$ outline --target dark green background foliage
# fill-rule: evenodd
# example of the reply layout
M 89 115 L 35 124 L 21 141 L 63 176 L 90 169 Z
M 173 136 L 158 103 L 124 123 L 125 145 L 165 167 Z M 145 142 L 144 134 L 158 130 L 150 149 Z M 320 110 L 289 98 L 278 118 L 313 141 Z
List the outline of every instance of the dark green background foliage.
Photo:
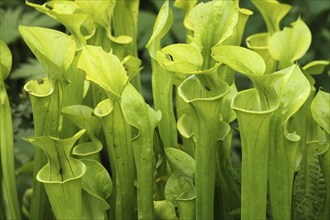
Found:
M 21 38 L 18 31 L 18 24 L 33 26 L 39 26 L 53 28 L 63 31 L 66 30 L 59 23 L 29 7 L 25 5 L 25 0 L 0 0 L 0 39 L 9 45 L 13 55 L 13 63 L 12 72 L 7 81 L 9 97 L 12 105 L 13 122 L 15 141 L 15 155 L 17 172 L 18 174 L 19 198 L 22 198 L 25 191 L 32 183 L 31 175 L 28 173 L 32 171 L 30 162 L 33 155 L 33 147 L 28 143 L 19 138 L 23 136 L 31 136 L 33 133 L 33 121 L 31 111 L 31 107 L 27 96 L 22 89 L 24 84 L 27 80 L 39 78 L 44 74 L 42 68 Z M 281 3 L 287 3 L 292 5 L 292 10 L 282 23 L 282 27 L 287 26 L 294 21 L 300 16 L 306 23 L 309 27 L 312 33 L 312 44 L 308 52 L 300 61 L 302 66 L 310 61 L 319 59 L 330 60 L 330 0 L 282 0 Z M 141 0 L 140 5 L 138 41 L 139 58 L 143 60 L 143 69 L 141 74 L 141 78 L 143 87 L 143 94 L 147 102 L 152 104 L 152 96 L 150 79 L 151 75 L 150 58 L 145 46 L 151 36 L 153 25 L 160 7 L 164 2 L 161 0 Z M 240 6 L 254 11 L 254 15 L 250 17 L 246 27 L 242 45 L 245 45 L 245 38 L 251 34 L 266 31 L 266 27 L 262 18 L 250 1 L 240 1 Z M 167 45 L 177 42 L 185 42 L 185 29 L 182 24 L 183 18 L 183 12 L 173 7 L 174 20 L 171 32 L 167 36 L 163 42 Z M 315 76 L 316 82 L 316 88 L 322 87 L 324 91 L 330 92 L 329 67 L 321 75 Z M 235 81 L 239 90 L 250 87 L 250 82 L 241 76 Z M 239 147 L 239 140 L 235 139 L 233 144 Z M 44 1 L 38 0 L 34 0 L 35 3 L 41 3 Z M 237 156 L 235 161 L 239 162 L 239 156 Z

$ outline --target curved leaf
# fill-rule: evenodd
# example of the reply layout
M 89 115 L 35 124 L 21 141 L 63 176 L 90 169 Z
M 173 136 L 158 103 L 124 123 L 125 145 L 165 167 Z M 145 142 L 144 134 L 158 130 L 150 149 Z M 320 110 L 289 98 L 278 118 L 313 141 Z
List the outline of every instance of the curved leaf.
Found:
M 276 32 L 280 30 L 280 23 L 284 16 L 290 11 L 291 7 L 290 5 L 286 4 L 279 3 L 277 0 L 263 0 L 265 1 L 252 0 L 253 3 L 258 9 L 262 15 L 265 21 L 268 31 L 271 35 Z
M 99 130 L 101 126 L 100 121 L 100 119 L 94 116 L 93 115 L 93 109 L 87 106 L 83 105 L 73 105 L 69 106 L 66 106 L 62 108 L 62 113 L 65 117 L 73 122 L 78 128 L 82 129 L 86 129 L 86 133 L 90 136 L 94 136 L 95 133 L 96 135 L 98 128 Z
M 264 111 L 260 111 L 258 105 L 258 93 L 256 89 L 249 89 L 238 93 L 233 99 L 232 106 L 236 113 L 239 125 L 242 147 L 242 188 L 241 201 L 242 219 L 266 219 L 267 192 L 268 162 L 268 156 L 269 146 L 271 145 L 272 119 L 274 113 L 278 107 L 278 101 L 274 108 Z
M 321 74 L 324 70 L 330 63 L 330 61 L 324 60 L 316 60 L 308 63 L 304 66 L 303 65 L 303 70 L 307 71 L 309 74 L 313 75 L 317 75 Z
M 330 118 L 330 94 L 322 91 L 320 90 L 315 97 L 310 106 L 312 115 L 315 121 L 329 134 L 330 134 L 330 122 L 329 124 Z
M 91 46 L 87 45 L 87 46 L 83 48 L 80 58 L 78 62 L 78 67 L 85 71 L 87 80 L 92 81 L 109 92 L 120 98 L 124 88 L 128 81 L 128 77 L 124 67 L 118 58 L 110 52 L 111 53 L 107 53 L 100 47 Z
M 8 76 L 11 70 L 12 62 L 12 55 L 9 48 L 8 47 L 1 39 L 0 42 L 0 68 L 1 66 L 0 73 L 0 85 L 2 85 L 3 80 L 5 80 Z
M 174 7 L 176 7 L 182 9 L 184 12 L 184 25 L 188 30 L 192 30 L 192 27 L 190 26 L 189 25 L 188 21 L 187 21 L 189 14 L 194 7 L 197 2 L 197 0 L 192 0 L 188 1 L 184 0 L 175 0 L 174 5 L 173 3 Z
M 141 94 L 135 89 L 133 85 L 128 84 L 123 93 L 121 101 L 121 106 L 124 116 L 128 122 L 130 124 L 138 128 L 140 132 L 138 137 L 134 139 L 133 146 L 137 175 L 137 195 L 138 215 L 138 219 L 150 219 L 154 218 L 153 195 L 153 183 L 154 161 L 153 142 L 154 130 L 161 118 L 161 111 L 154 111 L 150 106 L 146 104 Z
M 170 29 L 173 22 L 173 17 L 172 12 L 169 6 L 169 2 L 170 1 L 166 0 L 160 10 L 156 19 L 154 26 L 152 35 L 149 40 L 146 46 L 146 47 L 149 51 L 150 55 L 154 60 L 156 56 L 156 52 L 160 49 L 160 41 Z
M 179 171 L 181 174 L 185 175 L 191 179 L 194 180 L 195 176 L 195 160 L 189 155 L 183 151 L 175 148 L 174 148 L 169 147 L 165 149 L 166 155 L 170 164 L 170 165 L 174 172 L 175 171 Z
M 121 101 L 121 105 L 123 110 L 123 114 L 128 122 L 135 127 L 141 130 L 148 129 L 144 132 L 153 132 L 161 118 L 161 111 L 155 111 L 147 104 L 145 102 L 143 98 L 131 84 L 128 84 L 125 89 L 123 93 Z M 152 131 L 149 130 L 152 129 Z
M 187 192 L 195 189 L 194 185 L 191 179 L 184 175 L 178 171 L 176 171 L 171 175 L 166 184 L 165 189 L 165 197 L 168 203 L 173 206 L 178 207 L 177 201 L 176 200 L 181 196 Z M 195 195 L 194 195 L 189 199 L 194 199 Z
M 19 26 L 19 30 L 23 38 L 43 67 L 49 78 L 53 80 L 64 80 L 66 72 L 69 68 L 74 58 L 75 54 L 76 47 L 72 37 L 65 34 L 61 32 L 54 30 L 45 28 L 33 27 Z
M 237 46 L 219 45 L 212 49 L 212 57 L 216 60 L 227 65 L 233 69 L 241 73 L 251 75 L 263 75 L 266 68 L 265 63 L 263 59 L 260 55 L 255 52 L 242 47 Z
M 293 62 L 301 58 L 307 51 L 311 44 L 312 36 L 310 31 L 307 25 L 299 18 L 293 23 L 291 28 L 285 28 L 281 31 L 274 33 L 271 37 L 269 41 L 269 52 L 274 59 L 280 61 L 282 68 L 286 67 L 293 64 Z
M 214 46 L 220 44 L 229 37 L 233 34 L 233 30 L 237 22 L 238 18 L 238 11 L 235 5 L 232 1 L 214 1 L 206 3 L 201 3 L 194 7 L 190 13 L 188 17 L 187 23 L 189 27 L 192 27 L 194 33 L 192 38 L 193 42 L 197 44 L 201 49 L 209 50 Z
M 201 70 L 203 62 L 203 58 L 199 50 L 195 47 L 191 45 L 187 44 L 174 44 L 163 48 L 159 51 L 157 51 L 156 55 L 156 59 L 159 64 L 164 67 L 169 71 L 183 73 L 188 73 L 197 71 Z
M 87 199 L 83 201 L 83 215 L 85 219 L 106 219 L 106 212 L 110 207 L 107 201 L 111 195 L 112 189 L 112 181 L 109 174 L 105 168 L 97 161 L 85 159 L 81 161 L 86 165 L 86 172 L 82 179 L 82 189 L 87 192 Z

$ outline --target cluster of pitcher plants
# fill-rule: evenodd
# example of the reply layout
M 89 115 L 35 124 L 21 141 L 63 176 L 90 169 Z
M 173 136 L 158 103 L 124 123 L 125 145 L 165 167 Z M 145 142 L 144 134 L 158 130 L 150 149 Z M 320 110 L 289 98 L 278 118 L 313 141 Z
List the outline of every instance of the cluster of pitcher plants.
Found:
M 163 46 L 162 41 L 172 26 L 173 16 L 169 1 L 164 1 L 154 25 L 152 34 L 146 46 L 151 57 L 153 106 L 148 105 L 141 94 L 140 73 L 141 61 L 137 56 L 137 25 L 139 0 L 104 0 L 94 1 L 63 1 L 48 1 L 41 6 L 27 0 L 26 4 L 62 23 L 66 27 L 67 33 L 41 27 L 19 26 L 21 36 L 43 67 L 48 77 L 27 82 L 23 88 L 30 97 L 34 121 L 34 137 L 22 137 L 35 146 L 33 165 L 34 187 L 26 191 L 23 199 L 18 199 L 15 178 L 12 122 L 8 98 L 4 81 L 9 75 L 12 63 L 10 49 L 1 41 L 0 98 L 0 187 L 0 219 L 21 219 L 23 215 L 30 219 L 231 219 L 330 219 L 330 201 L 330 94 L 314 87 L 313 75 L 322 73 L 330 61 L 318 60 L 302 65 L 299 61 L 311 45 L 311 32 L 302 19 L 298 18 L 288 27 L 281 28 L 280 23 L 292 6 L 272 0 L 251 0 L 264 18 L 268 32 L 254 34 L 246 39 L 247 48 L 241 46 L 245 24 L 253 12 L 239 7 L 239 0 L 218 0 L 197 4 L 196 0 L 176 0 L 173 5 L 184 12 L 183 24 L 187 31 L 186 42 Z M 232 163 L 232 143 L 234 130 L 239 130 L 242 156 L 240 167 Z M 234 74 L 241 74 L 250 79 L 252 88 L 237 92 Z

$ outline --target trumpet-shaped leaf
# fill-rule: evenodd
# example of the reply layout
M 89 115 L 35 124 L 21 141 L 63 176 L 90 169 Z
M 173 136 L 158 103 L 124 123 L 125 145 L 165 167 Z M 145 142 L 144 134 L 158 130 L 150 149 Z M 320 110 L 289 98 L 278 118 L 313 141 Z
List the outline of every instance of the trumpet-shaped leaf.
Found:
M 45 153 L 48 159 L 48 163 L 37 173 L 37 180 L 44 184 L 48 197 L 55 215 L 57 219 L 76 219 L 81 218 L 81 179 L 86 171 L 86 166 L 80 161 L 76 160 L 71 157 L 71 151 L 74 144 L 86 131 L 82 130 L 72 137 L 67 139 L 60 139 L 48 136 L 26 138 L 26 140 L 40 147 Z
M 233 34 L 228 38 L 225 40 L 223 44 L 228 45 L 240 45 L 242 40 L 243 35 L 246 23 L 247 22 L 249 17 L 253 14 L 253 12 L 245 8 L 239 8 L 239 6 L 238 1 L 234 3 L 238 6 L 236 6 L 238 9 L 238 19 L 236 24 L 234 28 Z
M 152 59 L 152 82 L 153 98 L 154 104 L 156 109 L 159 109 L 162 113 L 162 118 L 158 126 L 161 141 L 165 147 L 173 147 L 177 145 L 177 138 L 176 123 L 175 116 L 173 110 L 173 87 L 174 75 L 165 69 L 161 67 L 159 63 L 155 60 L 156 58 L 157 51 L 161 49 L 161 41 L 162 39 L 170 29 L 173 22 L 173 17 L 171 9 L 169 6 L 169 1 L 165 1 L 163 5 L 160 10 L 155 22 L 152 35 L 149 40 L 146 46 Z M 167 169 L 163 169 L 165 173 Z
M 266 63 L 266 69 L 265 74 L 269 74 L 274 72 L 277 68 L 276 61 L 270 54 L 268 49 L 268 45 L 269 39 L 270 38 L 269 33 L 259 33 L 250 36 L 246 38 L 246 43 L 248 48 L 256 52 L 263 58 L 265 63 Z
M 47 78 L 43 79 L 30 81 L 24 86 L 24 90 L 29 93 L 30 98 L 33 112 L 34 122 L 34 132 L 36 136 L 49 135 L 57 137 L 59 133 L 59 129 L 60 111 L 62 105 L 61 100 L 62 100 L 59 83 L 49 82 L 51 81 Z M 50 206 L 45 190 L 42 184 L 38 181 L 34 181 L 33 188 L 33 192 L 31 204 L 31 218 L 38 219 L 48 218 L 49 214 Z M 47 158 L 40 148 L 35 147 L 34 160 L 34 178 L 47 161 Z
M 187 20 L 189 15 L 189 14 L 196 4 L 197 2 L 197 0 L 185 1 L 187 0 L 175 0 L 174 5 L 174 6 L 183 10 L 184 12 L 184 25 L 188 30 L 192 30 L 194 28 L 190 26 Z
M 76 146 L 73 150 L 73 154 L 79 156 L 85 156 L 94 155 L 96 160 L 99 160 L 97 153 L 101 151 L 103 147 L 101 142 L 96 136 L 99 132 L 101 128 L 101 122 L 100 118 L 93 116 L 93 109 L 87 106 L 81 105 L 73 105 L 67 106 L 62 108 L 62 114 L 68 119 L 72 121 L 77 127 L 81 129 L 85 129 L 88 136 L 91 142 L 82 143 Z
M 159 12 L 154 25 L 153 32 L 146 46 L 146 47 L 149 51 L 150 55 L 154 60 L 156 56 L 156 52 L 160 49 L 160 41 L 170 29 L 173 22 L 173 17 L 172 12 L 169 6 L 169 2 L 165 1 Z
M 59 119 L 60 115 L 61 103 L 57 100 L 61 100 L 58 84 L 53 85 L 48 78 L 44 78 L 46 79 L 34 80 L 30 81 L 24 86 L 24 90 L 29 93 L 33 110 L 35 131 L 35 135 L 41 135 L 45 134 L 54 136 L 58 136 Z M 50 120 L 53 123 L 49 123 Z
M 80 170 L 79 165 L 76 169 L 74 166 L 76 165 L 71 165 L 71 157 L 71 151 L 75 142 L 85 133 L 85 130 L 82 130 L 71 138 L 65 139 L 63 140 L 48 136 L 44 136 L 36 137 L 26 138 L 26 140 L 38 146 L 45 152 L 48 159 L 48 169 L 44 168 L 42 172 L 38 175 L 40 180 L 47 182 L 48 181 L 63 182 L 80 175 L 82 171 Z M 78 163 L 77 161 L 72 163 Z
M 252 0 L 253 3 L 258 9 L 262 15 L 266 24 L 268 31 L 271 35 L 280 30 L 280 23 L 284 16 L 290 11 L 291 7 L 290 5 L 286 4 L 279 3 L 277 0 L 263 0 L 265 1 Z
M 269 41 L 269 52 L 273 58 L 279 61 L 282 68 L 294 64 L 292 63 L 301 58 L 307 51 L 310 46 L 312 38 L 311 33 L 307 25 L 299 18 L 293 23 L 291 28 L 285 28 L 281 31 L 274 33 L 271 37 Z
M 135 139 L 133 143 L 133 149 L 137 171 L 137 190 L 138 212 L 138 219 L 150 219 L 154 218 L 153 195 L 153 180 L 154 164 L 153 160 L 154 156 L 153 151 L 153 140 L 154 130 L 161 118 L 161 111 L 154 111 L 150 106 L 146 104 L 140 93 L 130 84 L 128 84 L 123 93 L 121 101 L 121 106 L 125 117 L 129 124 L 139 129 L 139 135 Z
M 110 213 L 114 218 L 123 219 L 131 219 L 134 215 L 134 201 L 131 199 L 136 196 L 134 184 L 135 173 L 134 158 L 131 137 L 131 127 L 125 119 L 123 114 L 123 110 L 118 99 L 108 99 L 99 103 L 95 109 L 94 114 L 102 119 L 102 125 L 105 136 L 110 165 L 112 169 L 112 176 L 114 183 L 114 190 L 115 196 L 110 201 L 110 206 L 115 207 L 114 211 Z
M 22 36 L 25 41 L 37 58 L 43 67 L 45 71 L 48 75 L 50 79 L 55 80 L 64 80 L 66 72 L 69 68 L 73 60 L 75 53 L 76 47 L 72 37 L 65 34 L 61 32 L 46 28 L 32 27 L 19 26 L 19 30 Z
M 118 58 L 110 52 L 111 53 L 107 53 L 100 47 L 91 46 L 87 45 L 87 46 L 83 48 L 81 56 L 78 63 L 78 68 L 80 68 L 86 72 L 86 78 L 91 81 L 97 84 L 108 92 L 120 98 L 124 88 L 128 81 L 128 77 L 126 72 L 123 66 Z
M 84 36 L 81 32 L 82 25 L 86 23 L 89 24 L 91 19 L 88 15 L 77 12 L 78 6 L 76 2 L 72 1 L 49 1 L 42 5 L 32 3 L 27 0 L 26 4 L 47 15 L 58 21 L 64 25 L 69 31 L 72 34 L 78 48 L 87 43 Z M 93 33 L 94 26 L 88 25 L 84 25 L 84 27 L 90 35 L 92 31 Z
M 94 22 L 98 25 L 106 29 L 108 28 L 111 17 L 112 14 L 115 6 L 116 0 L 108 1 L 100 0 L 102 1 L 92 1 L 80 0 L 76 0 L 75 2 L 78 6 L 79 7 L 79 11 L 92 17 Z
M 17 193 L 15 176 L 14 157 L 14 153 L 13 130 L 12 119 L 9 101 L 5 86 L 4 81 L 8 76 L 11 68 L 12 60 L 12 56 L 10 50 L 4 42 L 0 40 L 0 180 L 0 203 L 1 211 L 0 218 L 4 217 L 6 219 L 21 219 Z
M 216 168 L 216 149 L 218 140 L 222 140 L 228 133 L 230 129 L 228 125 L 220 121 L 220 109 L 219 104 L 221 100 L 229 91 L 229 86 L 224 82 L 216 78 L 212 78 L 206 75 L 193 75 L 185 80 L 178 88 L 178 92 L 181 97 L 192 109 L 197 119 L 195 136 L 196 146 L 195 154 L 196 166 L 195 182 L 196 186 L 196 219 L 213 219 L 213 205 Z M 205 201 L 209 201 L 209 203 L 205 203 Z
M 239 93 L 233 98 L 232 107 L 235 110 L 238 120 L 242 145 L 242 188 L 241 211 L 242 209 L 241 219 L 266 219 L 267 190 L 268 164 L 268 153 L 271 140 L 271 125 L 272 117 L 277 108 L 279 103 L 274 108 L 264 111 L 260 111 L 256 100 L 258 99 L 258 94 L 256 89 L 249 89 L 251 90 L 246 90 Z

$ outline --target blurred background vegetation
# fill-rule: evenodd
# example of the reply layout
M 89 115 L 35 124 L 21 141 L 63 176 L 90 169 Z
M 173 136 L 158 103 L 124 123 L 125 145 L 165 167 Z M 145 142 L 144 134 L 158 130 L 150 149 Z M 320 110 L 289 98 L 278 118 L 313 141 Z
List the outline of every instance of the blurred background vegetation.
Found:
M 25 191 L 32 183 L 31 173 L 28 172 L 32 166 L 33 148 L 29 143 L 23 141 L 20 137 L 33 136 L 33 122 L 30 103 L 27 94 L 24 93 L 23 87 L 28 80 L 44 77 L 43 70 L 20 36 L 18 30 L 18 24 L 33 26 L 38 26 L 51 28 L 66 31 L 59 23 L 31 8 L 25 5 L 25 0 L 0 0 L 0 39 L 4 41 L 11 49 L 13 56 L 13 63 L 12 72 L 6 82 L 11 103 L 13 119 L 15 142 L 15 159 L 18 178 L 19 198 L 22 198 Z M 300 61 L 302 66 L 312 60 L 330 60 L 330 0 L 281 0 L 282 3 L 292 4 L 292 11 L 287 15 L 282 23 L 282 27 L 288 26 L 300 16 L 307 24 L 312 32 L 313 42 L 308 52 Z M 139 57 L 143 62 L 143 69 L 141 73 L 141 77 L 143 88 L 143 94 L 148 103 L 152 104 L 152 96 L 150 79 L 151 75 L 150 58 L 145 46 L 151 35 L 154 23 L 159 9 L 163 3 L 163 0 L 141 0 L 138 29 L 138 41 Z M 252 34 L 266 31 L 266 27 L 261 16 L 249 0 L 240 1 L 240 6 L 251 10 L 255 13 L 250 18 L 247 24 L 242 45 L 245 45 L 245 38 Z M 185 30 L 182 24 L 183 18 L 183 12 L 173 7 L 174 20 L 172 29 L 164 40 L 164 45 L 180 42 L 185 42 Z M 321 87 L 328 92 L 330 91 L 330 76 L 328 67 L 322 74 L 315 77 L 317 89 Z M 239 90 L 250 87 L 250 83 L 247 79 L 237 76 L 236 83 Z M 43 4 L 44 0 L 34 0 L 33 2 Z

